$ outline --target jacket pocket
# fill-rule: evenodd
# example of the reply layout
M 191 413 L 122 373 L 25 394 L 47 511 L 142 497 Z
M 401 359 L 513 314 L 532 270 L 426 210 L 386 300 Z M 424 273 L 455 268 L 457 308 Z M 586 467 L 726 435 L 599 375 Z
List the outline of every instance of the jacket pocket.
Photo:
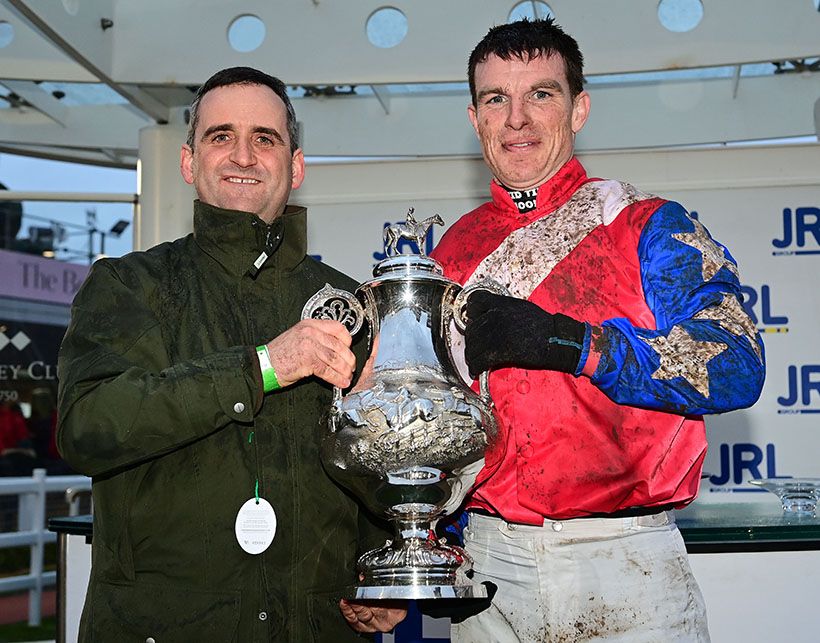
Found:
M 235 641 L 240 614 L 240 592 L 214 592 L 184 587 L 138 583 L 132 584 L 118 584 L 92 581 L 89 600 L 83 615 L 85 636 L 81 636 L 81 640 L 97 643 L 143 643 L 150 637 L 161 643 L 186 643 L 197 642 L 229 643 Z

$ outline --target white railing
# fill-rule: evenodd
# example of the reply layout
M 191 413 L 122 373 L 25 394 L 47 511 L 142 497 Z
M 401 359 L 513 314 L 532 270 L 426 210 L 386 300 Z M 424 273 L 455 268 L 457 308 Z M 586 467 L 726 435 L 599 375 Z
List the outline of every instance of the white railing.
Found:
M 55 585 L 56 581 L 56 572 L 43 572 L 43 557 L 45 544 L 56 541 L 56 534 L 46 530 L 46 494 L 50 492 L 66 492 L 66 498 L 69 503 L 69 515 L 76 515 L 78 508 L 77 495 L 79 491 L 91 490 L 91 479 L 84 476 L 47 476 L 45 469 L 35 469 L 30 477 L 0 477 L 0 496 L 15 495 L 19 496 L 18 509 L 18 532 L 0 533 L 0 549 L 26 546 L 30 546 L 30 565 L 28 574 L 0 579 L 0 594 L 13 591 L 29 590 L 28 625 L 33 626 L 41 625 L 42 587 Z

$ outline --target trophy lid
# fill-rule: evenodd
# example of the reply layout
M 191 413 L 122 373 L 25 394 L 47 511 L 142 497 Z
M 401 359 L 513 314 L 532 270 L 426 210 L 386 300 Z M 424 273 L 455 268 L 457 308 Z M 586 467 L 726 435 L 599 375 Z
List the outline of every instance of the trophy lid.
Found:
M 385 259 L 376 264 L 373 269 L 374 278 L 366 283 L 373 284 L 395 279 L 399 280 L 416 279 L 450 282 L 450 280 L 443 276 L 443 268 L 438 262 L 428 256 L 416 254 L 396 255 Z

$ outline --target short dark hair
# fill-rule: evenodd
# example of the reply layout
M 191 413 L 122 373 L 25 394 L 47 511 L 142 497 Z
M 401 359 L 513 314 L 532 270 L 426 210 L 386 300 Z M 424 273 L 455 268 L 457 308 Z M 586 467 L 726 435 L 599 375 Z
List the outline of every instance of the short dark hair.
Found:
M 557 54 L 561 56 L 564 63 L 572 99 L 583 91 L 584 78 L 583 73 L 583 56 L 576 40 L 570 36 L 550 17 L 531 21 L 527 19 L 492 27 L 471 53 L 468 65 L 468 76 L 472 102 L 475 107 L 477 100 L 475 82 L 475 71 L 477 65 L 487 60 L 489 56 L 494 55 L 504 60 L 509 60 L 514 57 L 522 60 Z
M 286 107 L 287 115 L 287 129 L 290 140 L 291 154 L 299 147 L 297 124 L 295 112 L 287 93 L 285 84 L 279 79 L 253 68 L 247 67 L 233 67 L 221 70 L 212 75 L 204 84 L 200 86 L 190 107 L 190 112 L 187 136 L 187 143 L 192 149 L 194 145 L 194 137 L 199 118 L 199 106 L 203 97 L 211 90 L 221 87 L 239 84 L 252 85 L 260 85 L 268 87 L 280 98 Z

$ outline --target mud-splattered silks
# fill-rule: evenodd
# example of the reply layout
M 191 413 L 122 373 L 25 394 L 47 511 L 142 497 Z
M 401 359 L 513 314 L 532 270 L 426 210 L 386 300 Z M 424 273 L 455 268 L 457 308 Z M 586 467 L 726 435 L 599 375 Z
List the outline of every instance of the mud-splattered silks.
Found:
M 483 278 L 491 278 L 505 285 L 513 296 L 527 299 L 558 263 L 569 255 L 590 232 L 600 225 L 609 225 L 624 208 L 648 196 L 637 191 L 631 186 L 612 181 L 586 183 L 560 208 L 514 231 L 491 254 L 484 258 L 467 281 L 467 285 Z
M 538 191 L 536 209 L 522 214 L 502 186 L 491 184 L 493 200 L 463 217 L 449 229 L 433 253 L 449 277 L 465 284 L 488 276 L 506 285 L 516 297 L 526 298 L 550 312 L 560 312 L 599 328 L 587 336 L 577 376 L 591 353 L 598 359 L 598 367 L 585 378 L 549 371 L 506 368 L 491 373 L 490 387 L 507 441 L 507 455 L 499 470 L 474 493 L 473 505 L 497 512 L 511 522 L 539 524 L 544 517 L 567 518 L 615 512 L 635 507 L 685 506 L 696 495 L 707 442 L 700 414 L 721 412 L 750 405 L 758 397 L 763 379 L 763 347 L 750 319 L 742 309 L 737 267 L 729 252 L 678 204 L 653 197 L 617 181 L 590 179 L 574 157 Z

